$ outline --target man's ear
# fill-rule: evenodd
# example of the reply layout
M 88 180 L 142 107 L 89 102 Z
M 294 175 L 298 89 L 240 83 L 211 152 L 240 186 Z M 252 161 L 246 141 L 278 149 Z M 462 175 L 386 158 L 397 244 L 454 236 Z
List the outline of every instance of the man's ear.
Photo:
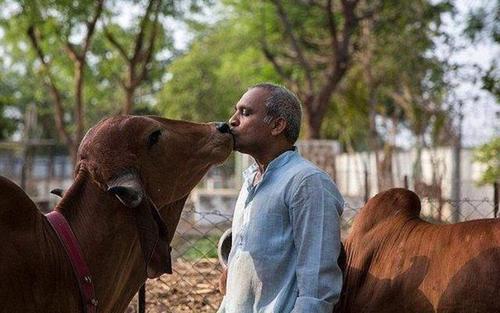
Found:
M 274 136 L 276 136 L 284 132 L 285 129 L 287 125 L 287 123 L 285 119 L 281 117 L 277 117 L 279 118 L 275 118 L 272 122 L 272 127 L 271 134 Z

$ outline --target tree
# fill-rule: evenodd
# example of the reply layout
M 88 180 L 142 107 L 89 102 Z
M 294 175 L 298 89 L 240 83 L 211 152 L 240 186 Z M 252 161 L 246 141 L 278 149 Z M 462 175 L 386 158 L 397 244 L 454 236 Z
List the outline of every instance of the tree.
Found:
M 279 78 L 274 71 L 272 67 L 265 59 L 256 45 L 256 37 L 251 35 L 242 37 L 241 33 L 248 33 L 247 26 L 234 19 L 228 19 L 211 26 L 196 25 L 198 32 L 195 39 L 186 53 L 178 58 L 167 68 L 169 79 L 158 96 L 158 105 L 167 117 L 203 121 L 226 121 L 232 113 L 237 100 L 248 87 L 256 83 L 264 81 L 272 81 L 279 82 Z
M 293 89 L 303 101 L 306 125 L 306 138 L 319 138 L 322 123 L 331 101 L 332 96 L 352 64 L 352 57 L 358 46 L 359 22 L 373 14 L 379 5 L 378 1 L 368 3 L 363 1 L 355 0 L 296 1 L 292 2 L 286 2 L 279 0 L 271 0 L 262 2 L 230 2 L 231 6 L 252 26 L 250 31 L 260 35 L 260 44 L 262 51 L 285 83 Z
M 500 0 L 484 3 L 469 12 L 464 33 L 471 43 L 488 42 L 497 46 L 500 42 Z M 486 169 L 478 183 L 482 184 L 497 183 L 500 179 L 500 136 L 494 136 L 490 141 L 477 148 L 475 152 L 475 160 L 486 165 Z M 483 89 L 493 95 L 497 103 L 500 104 L 500 72 L 498 60 L 494 59 L 487 70 L 478 72 L 481 79 Z
M 12 75 L 6 71 L 5 72 L 3 62 L 0 61 L 0 140 L 4 140 L 8 138 L 16 129 L 16 125 L 18 120 L 9 117 L 7 113 L 8 109 L 13 110 L 11 106 L 15 98 L 20 96 L 16 91 L 15 86 L 11 82 Z
M 500 0 L 495 1 L 489 1 L 485 2 L 469 12 L 467 17 L 466 26 L 464 30 L 464 35 L 469 39 L 471 43 L 476 43 L 481 41 L 485 42 L 489 42 L 493 45 L 498 45 L 500 42 Z M 487 70 L 480 73 L 483 86 L 481 87 L 485 90 L 489 92 L 495 97 L 497 102 L 500 102 L 500 71 L 498 62 L 498 58 L 492 62 Z
M 4 52 L 12 62 L 11 68 L 21 68 L 26 77 L 18 82 L 27 87 L 33 79 L 32 88 L 25 88 L 26 96 L 32 98 L 37 105 L 39 113 L 54 117 L 57 135 L 67 147 L 74 161 L 79 143 L 88 124 L 95 123 L 105 115 L 119 111 L 119 102 L 124 104 L 123 112 L 130 113 L 134 106 L 137 111 L 151 111 L 149 107 L 153 101 L 151 95 L 159 90 L 164 73 L 163 68 L 174 53 L 168 50 L 172 47 L 172 40 L 160 20 L 168 16 L 177 17 L 180 11 L 196 10 L 196 4 L 207 1 L 190 0 L 190 5 L 174 11 L 173 1 L 165 0 L 136 1 L 120 0 L 69 2 L 65 0 L 18 1 L 12 0 L 0 0 L 1 5 L 8 8 L 0 19 L 3 32 L 2 44 L 5 48 Z M 144 9 L 143 13 L 132 17 L 129 24 L 118 23 L 117 8 L 126 5 Z M 48 90 L 49 97 L 35 95 L 44 90 Z M 15 100 L 12 106 L 20 106 L 19 112 L 23 113 L 22 104 Z M 136 96 L 139 90 L 143 96 L 139 102 Z M 128 53 L 129 49 L 133 51 L 125 58 L 123 53 Z M 171 55 L 167 57 L 161 56 L 167 52 Z M 43 87 L 36 81 L 43 81 Z
M 53 138 L 58 135 L 54 125 L 52 111 L 49 110 L 50 106 L 50 98 L 44 89 L 43 85 L 38 78 L 31 65 L 35 60 L 27 51 L 27 46 L 21 44 L 12 47 L 16 55 L 23 56 L 23 65 L 17 62 L 16 57 L 12 57 L 12 51 L 0 61 L 0 118 L 0 139 L 5 140 L 15 133 L 19 134 L 25 127 L 24 123 L 25 121 L 24 114 L 29 107 L 37 104 L 38 115 L 37 118 L 39 127 L 32 129 L 32 135 L 36 135 L 36 139 L 42 139 Z M 5 36 L 1 36 L 2 43 L 8 41 Z
M 138 26 L 124 26 L 111 22 L 107 22 L 103 30 L 104 35 L 112 47 L 116 52 L 118 56 L 112 56 L 111 59 L 118 57 L 121 58 L 122 71 L 118 70 L 113 74 L 120 77 L 114 78 L 119 82 L 119 86 L 123 89 L 124 97 L 124 102 L 122 110 L 122 114 L 130 114 L 133 109 L 135 101 L 134 97 L 139 86 L 147 81 L 148 76 L 154 68 L 163 67 L 161 60 L 155 60 L 156 51 L 169 52 L 173 50 L 173 40 L 163 26 L 159 21 L 160 17 L 173 16 L 179 14 L 174 9 L 174 1 L 149 0 L 142 16 L 138 22 Z M 101 47 L 105 49 L 109 52 L 105 44 Z M 111 61 L 117 62 L 117 60 L 111 60 L 107 59 L 106 63 Z M 155 80 L 160 80 L 157 76 Z
M 8 17 L 11 27 L 6 31 L 18 35 L 23 33 L 27 35 L 27 40 L 38 60 L 38 70 L 42 75 L 51 95 L 55 113 L 55 123 L 59 136 L 68 147 L 72 159 L 76 161 L 76 151 L 85 129 L 84 106 L 84 93 L 85 71 L 92 38 L 94 34 L 97 22 L 103 10 L 104 0 L 74 2 L 69 6 L 66 0 L 33 2 L 29 1 L 9 2 L 9 4 L 21 8 Z M 72 106 L 65 105 L 70 95 L 66 90 L 71 90 Z M 72 107 L 71 121 L 68 120 L 68 107 Z M 83 37 L 79 40 L 75 38 L 83 32 Z M 67 76 L 72 76 L 74 81 L 68 81 Z M 71 89 L 68 85 L 72 85 Z
M 200 120 L 213 119 L 217 117 L 227 118 L 228 113 L 219 110 L 221 104 L 223 108 L 232 107 L 246 87 L 256 82 L 270 80 L 284 83 L 289 86 L 277 68 L 266 56 L 264 48 L 271 49 L 271 42 L 278 44 L 281 37 L 279 19 L 268 21 L 270 14 L 274 12 L 274 5 L 257 6 L 252 2 L 229 2 L 230 8 L 235 8 L 219 23 L 211 27 L 198 27 L 199 35 L 188 51 L 168 68 L 171 76 L 159 98 L 159 104 L 168 116 Z M 432 48 L 431 39 L 434 33 L 429 30 L 431 23 L 439 23 L 439 19 L 445 8 L 426 3 L 415 5 L 396 2 L 383 7 L 370 36 L 375 44 L 374 56 L 370 63 L 376 79 L 380 82 L 374 97 L 376 105 L 372 117 L 381 116 L 392 121 L 396 117 L 395 125 L 404 122 L 405 114 L 395 103 L 393 96 L 400 87 L 398 78 L 402 67 L 409 79 L 417 63 L 423 61 L 429 63 L 421 69 L 441 65 L 433 59 L 426 60 L 425 54 Z M 366 149 L 369 142 L 368 138 L 369 120 L 365 117 L 369 114 L 366 72 L 367 68 L 361 65 L 364 51 L 367 50 L 363 42 L 367 37 L 357 33 L 358 52 L 352 55 L 351 73 L 347 72 L 343 82 L 339 84 L 336 96 L 331 98 L 321 130 L 322 136 L 339 139 L 351 149 Z M 308 85 L 299 67 L 291 60 L 281 68 L 295 78 L 296 84 Z M 316 21 L 318 16 L 302 17 L 305 21 L 312 20 L 307 26 L 310 33 L 322 32 L 324 26 Z M 377 129 L 376 140 L 383 143 L 387 140 Z M 394 31 L 394 23 L 399 30 L 409 29 L 403 34 Z M 422 74 L 418 79 L 427 79 Z M 417 33 L 416 40 L 410 39 Z M 431 14 L 433 10 L 437 10 L 436 14 Z M 266 43 L 261 42 L 266 37 Z M 268 25 L 265 29 L 261 25 Z
M 482 175 L 479 182 L 480 185 L 491 184 L 495 183 L 500 181 L 500 137 L 498 136 L 487 143 L 482 145 L 475 150 L 474 156 L 475 160 L 485 165 L 485 170 Z
M 171 68 L 177 73 L 166 85 L 163 98 L 186 96 L 184 89 L 188 84 L 184 84 L 182 88 L 176 88 L 176 79 L 182 79 L 182 75 L 192 76 L 199 75 L 186 81 L 195 82 L 206 81 L 205 85 L 194 84 L 205 90 L 197 96 L 191 94 L 186 102 L 195 103 L 202 98 L 213 98 L 210 94 L 216 89 L 212 74 L 221 59 L 232 60 L 228 63 L 233 69 L 233 73 L 227 72 L 228 77 L 234 77 L 232 84 L 236 83 L 240 88 L 229 87 L 230 90 L 237 90 L 228 102 L 232 106 L 247 86 L 257 82 L 272 79 L 276 82 L 282 82 L 296 91 L 304 103 L 306 127 L 310 137 L 319 137 L 320 126 L 334 90 L 346 72 L 354 48 L 352 41 L 359 20 L 370 14 L 368 9 L 362 14 L 355 13 L 359 1 L 342 1 L 338 8 L 330 0 L 322 4 L 316 1 L 285 3 L 278 1 L 259 3 L 247 1 L 226 1 L 230 17 L 225 20 L 226 25 L 232 25 L 239 33 L 229 37 L 227 32 L 217 43 L 206 40 L 200 51 L 196 43 L 182 60 L 173 64 Z M 256 73 L 262 66 L 263 55 L 275 71 L 266 66 L 263 75 Z M 208 62 L 211 58 L 207 55 L 215 56 L 214 62 L 195 63 L 203 60 L 201 53 L 206 53 Z M 215 46 L 220 44 L 228 53 L 222 53 L 223 57 L 219 57 L 212 51 L 222 51 Z M 183 72 L 180 68 L 180 63 L 186 64 L 185 68 L 190 67 L 194 73 Z M 250 74 L 251 79 L 241 79 L 252 69 L 257 75 Z M 220 93 L 214 92 L 223 96 L 231 94 L 226 92 Z M 234 74 L 236 67 L 243 72 Z M 203 33 L 213 33 L 214 28 Z M 228 43 L 232 38 L 237 44 Z M 222 83 L 228 88 L 227 79 Z M 245 57 L 238 57 L 237 53 L 242 53 Z M 220 28 L 229 27 L 220 23 Z M 333 12 L 334 7 L 339 11 Z M 287 43 L 284 48 L 283 42 Z M 249 57 L 253 59 L 251 63 Z

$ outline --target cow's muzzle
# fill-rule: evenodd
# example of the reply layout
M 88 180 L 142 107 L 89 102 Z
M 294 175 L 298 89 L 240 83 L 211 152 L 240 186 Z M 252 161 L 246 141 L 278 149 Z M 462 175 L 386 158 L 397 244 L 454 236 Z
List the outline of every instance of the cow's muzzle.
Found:
M 218 131 L 222 133 L 230 133 L 230 127 L 227 123 L 223 122 L 216 122 L 215 125 Z

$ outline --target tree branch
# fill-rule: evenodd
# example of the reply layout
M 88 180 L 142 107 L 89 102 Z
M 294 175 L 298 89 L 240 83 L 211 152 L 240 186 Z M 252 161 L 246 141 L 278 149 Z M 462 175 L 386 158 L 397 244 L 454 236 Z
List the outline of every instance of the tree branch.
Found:
M 285 34 L 289 37 L 292 47 L 296 53 L 299 63 L 302 67 L 305 72 L 307 82 L 309 90 L 312 91 L 314 90 L 314 86 L 312 76 L 312 70 L 310 65 L 305 58 L 304 54 L 293 31 L 293 27 L 289 20 L 288 15 L 287 15 L 283 6 L 280 0 L 272 0 L 273 4 L 276 6 L 278 15 L 285 29 Z
M 270 51 L 267 45 L 268 44 L 262 43 L 262 50 L 266 59 L 271 62 L 273 66 L 277 72 L 283 79 L 288 80 L 290 79 L 289 75 L 286 74 L 283 68 L 278 62 L 275 55 Z
M 70 135 L 66 130 L 64 120 L 64 109 L 62 103 L 62 97 L 60 92 L 55 83 L 55 79 L 53 77 L 50 72 L 50 63 L 48 62 L 44 53 L 40 46 L 38 37 L 36 33 L 36 29 L 34 25 L 30 25 L 27 32 L 29 38 L 36 52 L 41 63 L 47 74 L 48 79 L 48 83 L 49 89 L 54 99 L 55 110 L 56 116 L 55 120 L 57 129 L 60 136 L 68 145 L 72 145 L 73 141 Z
M 324 113 L 329 103 L 328 99 L 330 98 L 336 87 L 346 73 L 351 56 L 350 45 L 351 47 L 351 38 L 358 24 L 354 11 L 358 2 L 358 1 L 341 0 L 342 6 L 342 11 L 344 16 L 344 20 L 342 32 L 342 40 L 336 44 L 338 45 L 332 60 L 331 70 L 327 74 L 327 78 L 325 84 L 322 86 L 318 95 L 318 99 L 315 103 L 314 110 L 320 115 Z
M 75 68 L 75 122 L 76 126 L 75 141 L 78 144 L 83 137 L 84 126 L 85 122 L 83 109 L 84 105 L 83 93 L 84 79 L 84 73 L 86 62 L 86 55 L 89 49 L 92 37 L 94 33 L 96 24 L 103 10 L 104 0 L 97 0 L 94 12 L 94 15 L 91 21 L 86 23 L 87 27 L 87 33 L 83 43 L 83 47 L 76 62 L 74 62 Z
M 158 23 L 161 1 L 158 1 L 157 4 L 153 23 L 152 24 L 152 29 L 150 33 L 148 45 L 148 47 L 146 51 L 146 56 L 144 61 L 142 65 L 142 69 L 141 72 L 136 80 L 139 82 L 143 81 L 146 77 L 148 68 L 146 67 L 151 63 L 153 56 L 154 50 L 154 46 L 156 39 L 158 28 Z
M 111 44 L 112 46 L 116 48 L 123 59 L 129 64 L 130 64 L 130 59 L 127 54 L 125 50 L 121 44 L 119 44 L 115 37 L 108 31 L 107 27 L 104 27 L 104 32 L 105 36 Z
M 147 23 L 155 2 L 155 0 L 150 0 L 146 9 L 146 11 L 141 21 L 140 26 L 140 30 L 136 38 L 134 52 L 131 61 L 133 64 L 137 63 L 137 59 L 141 58 L 142 56 L 142 50 L 144 42 L 144 35 L 146 28 Z
M 80 55 L 84 57 L 89 48 L 91 40 L 92 37 L 95 30 L 95 27 L 98 20 L 102 12 L 105 0 L 97 0 L 95 9 L 95 13 L 91 21 L 87 23 L 87 33 L 84 42 L 83 50 L 82 51 Z
M 335 53 L 338 49 L 338 32 L 335 20 L 334 19 L 334 13 L 332 4 L 333 0 L 327 0 L 326 11 L 328 23 L 328 26 L 331 38 L 331 47 L 333 52 Z
M 76 52 L 76 47 L 68 41 L 65 44 L 64 48 L 70 58 L 73 62 L 78 62 L 80 61 L 80 57 L 77 51 Z
M 383 8 L 384 4 L 383 1 L 375 1 L 373 6 L 370 8 L 368 8 L 362 12 L 360 12 L 358 16 L 356 18 L 358 22 L 369 19 L 373 18 L 377 12 L 380 12 Z

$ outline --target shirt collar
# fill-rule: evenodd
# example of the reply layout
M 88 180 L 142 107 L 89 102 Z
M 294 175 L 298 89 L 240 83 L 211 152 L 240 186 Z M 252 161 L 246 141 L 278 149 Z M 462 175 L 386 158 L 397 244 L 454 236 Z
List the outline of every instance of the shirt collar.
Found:
M 266 168 L 265 173 L 269 172 L 282 166 L 288 162 L 292 157 L 299 154 L 297 147 L 293 145 L 292 149 L 286 151 L 282 153 L 270 162 Z M 243 173 L 243 178 L 248 184 L 253 178 L 258 169 L 257 163 L 253 163 L 251 166 L 246 169 Z

